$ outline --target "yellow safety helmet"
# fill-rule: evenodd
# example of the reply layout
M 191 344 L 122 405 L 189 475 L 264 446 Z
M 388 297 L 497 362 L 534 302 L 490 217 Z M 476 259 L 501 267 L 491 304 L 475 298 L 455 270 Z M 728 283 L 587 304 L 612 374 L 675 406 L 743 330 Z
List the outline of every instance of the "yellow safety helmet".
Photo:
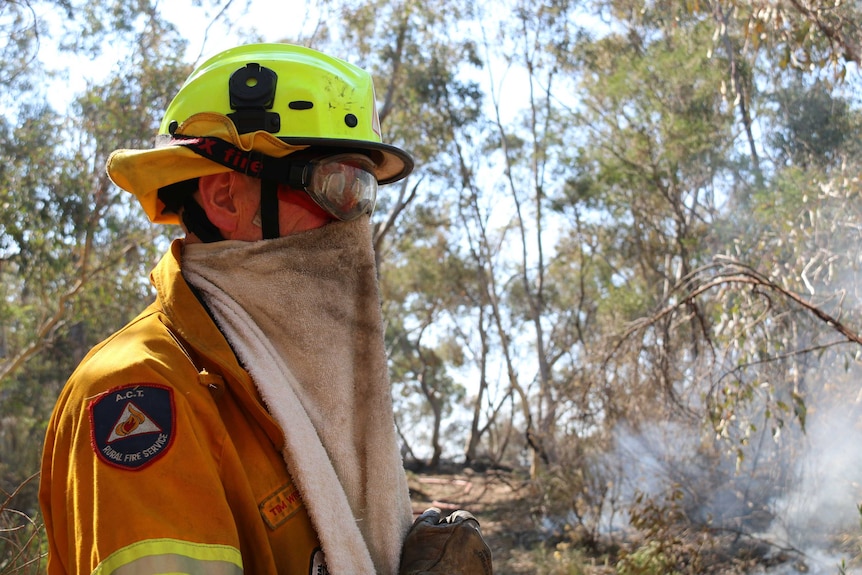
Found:
M 270 43 L 246 45 L 227 50 L 207 60 L 189 76 L 169 106 L 161 123 L 155 149 L 142 150 L 117 150 L 108 158 L 107 171 L 113 182 L 137 197 L 150 219 L 157 223 L 180 223 L 176 214 L 165 206 L 175 185 L 207 175 L 235 170 L 268 179 L 280 169 L 277 159 L 299 152 L 301 157 L 309 152 L 332 154 L 359 152 L 370 157 L 374 162 L 373 174 L 380 184 L 395 182 L 407 176 L 413 170 L 413 160 L 407 152 L 382 142 L 372 78 L 367 72 L 349 63 L 308 48 L 287 44 Z M 233 150 L 230 161 L 212 152 L 211 139 Z M 262 176 L 249 169 L 256 157 L 272 160 Z

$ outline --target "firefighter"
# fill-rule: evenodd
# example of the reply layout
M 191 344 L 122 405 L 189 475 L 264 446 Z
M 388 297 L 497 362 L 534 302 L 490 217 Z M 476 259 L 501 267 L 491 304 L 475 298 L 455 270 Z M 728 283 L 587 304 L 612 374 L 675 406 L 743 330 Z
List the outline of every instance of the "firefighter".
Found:
M 285 44 L 254 44 L 230 49 L 209 59 L 191 74 L 167 109 L 153 149 L 114 151 L 106 167 L 112 181 L 135 196 L 152 222 L 181 225 L 185 236 L 175 241 L 149 276 L 158 297 L 138 317 L 89 352 L 63 388 L 47 430 L 39 494 L 48 538 L 48 573 L 150 574 L 155 573 L 354 574 L 491 573 L 490 556 L 474 517 L 463 511 L 444 517 L 434 509 L 414 520 L 395 436 L 370 226 L 378 185 L 400 181 L 413 170 L 410 154 L 382 142 L 371 77 L 359 68 L 311 49 Z

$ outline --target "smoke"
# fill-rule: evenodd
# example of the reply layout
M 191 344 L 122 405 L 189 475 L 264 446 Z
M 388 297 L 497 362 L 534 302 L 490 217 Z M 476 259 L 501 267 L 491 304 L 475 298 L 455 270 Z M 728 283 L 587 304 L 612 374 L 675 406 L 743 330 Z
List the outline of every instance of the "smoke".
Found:
M 768 575 L 823 574 L 838 575 L 844 560 L 844 574 L 862 574 L 862 567 L 851 562 L 859 554 L 862 535 L 858 505 L 862 502 L 862 421 L 859 404 L 839 404 L 828 408 L 813 406 L 809 409 L 805 434 L 797 427 L 785 429 L 780 440 L 774 440 L 769 430 L 764 428 L 746 449 L 740 466 L 731 452 L 717 450 L 712 437 L 704 436 L 696 426 L 670 421 L 658 422 L 636 429 L 621 427 L 616 431 L 615 450 L 606 459 L 619 462 L 615 472 L 620 483 L 619 506 L 626 510 L 640 493 L 658 503 L 664 502 L 671 489 L 677 489 L 684 495 L 678 502 L 691 522 L 733 539 L 746 542 L 763 554 L 764 561 L 775 565 L 756 572 Z M 615 512 L 616 528 L 628 520 L 628 514 Z M 730 554 L 742 548 L 730 546 Z
M 811 574 L 836 574 L 843 558 L 847 562 L 860 552 L 861 536 L 859 505 L 862 501 L 862 432 L 860 428 L 859 405 L 835 405 L 825 409 L 815 409 L 809 418 L 807 432 L 800 442 L 801 446 L 791 463 L 793 481 L 783 493 L 771 502 L 774 519 L 762 537 L 802 551 L 802 560 Z M 846 567 L 846 573 L 862 573 L 860 566 Z

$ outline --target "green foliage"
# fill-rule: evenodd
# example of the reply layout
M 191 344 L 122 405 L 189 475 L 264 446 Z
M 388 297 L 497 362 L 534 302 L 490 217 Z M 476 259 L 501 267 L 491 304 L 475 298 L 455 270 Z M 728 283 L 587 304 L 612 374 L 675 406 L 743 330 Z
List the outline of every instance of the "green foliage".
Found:
M 695 573 L 702 572 L 699 567 L 698 549 L 685 541 L 680 532 L 686 522 L 681 506 L 682 491 L 674 488 L 667 496 L 664 502 L 657 502 L 642 493 L 636 494 L 630 513 L 630 521 L 633 527 L 643 534 L 644 540 L 643 544 L 629 552 L 623 552 L 616 566 L 616 572 L 621 575 L 678 575 L 682 573 Z
M 778 126 L 766 140 L 777 153 L 776 161 L 780 165 L 793 165 L 804 169 L 813 168 L 829 169 L 840 164 L 842 156 L 849 157 L 858 155 L 859 141 L 851 136 L 859 127 L 859 114 L 852 109 L 850 102 L 835 95 L 834 89 L 821 81 L 806 87 L 800 78 L 796 78 L 786 87 L 777 90 L 773 97 Z
M 571 120 L 588 128 L 591 142 L 602 143 L 572 150 L 574 169 L 552 205 L 576 225 L 577 235 L 558 245 L 559 254 L 572 254 L 572 260 L 583 259 L 578 252 L 588 245 L 589 276 L 578 285 L 595 286 L 596 296 L 585 299 L 596 307 L 595 330 L 616 332 L 626 323 L 651 314 L 668 294 L 668 289 L 703 262 L 711 222 L 717 217 L 710 188 L 728 172 L 726 151 L 734 119 L 722 100 L 720 89 L 723 78 L 721 63 L 698 48 L 711 32 L 707 23 L 686 21 L 660 41 L 611 34 L 598 41 L 584 44 L 579 56 L 585 69 L 582 84 L 583 110 Z M 667 349 L 649 354 L 675 353 Z

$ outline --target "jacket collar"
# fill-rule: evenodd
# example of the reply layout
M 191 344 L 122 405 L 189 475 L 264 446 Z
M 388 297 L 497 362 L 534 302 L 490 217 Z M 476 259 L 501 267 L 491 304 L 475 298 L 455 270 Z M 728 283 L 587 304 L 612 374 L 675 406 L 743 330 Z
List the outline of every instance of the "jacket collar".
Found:
M 192 354 L 198 370 L 206 369 L 221 375 L 240 403 L 253 414 L 277 448 L 281 449 L 284 442 L 281 430 L 263 406 L 250 375 L 239 363 L 229 344 L 205 308 L 183 277 L 181 270 L 182 253 L 184 245 L 183 240 L 179 239 L 173 241 L 168 251 L 149 275 L 158 295 L 158 303 L 169 320 L 167 328 L 191 348 L 184 351 Z

